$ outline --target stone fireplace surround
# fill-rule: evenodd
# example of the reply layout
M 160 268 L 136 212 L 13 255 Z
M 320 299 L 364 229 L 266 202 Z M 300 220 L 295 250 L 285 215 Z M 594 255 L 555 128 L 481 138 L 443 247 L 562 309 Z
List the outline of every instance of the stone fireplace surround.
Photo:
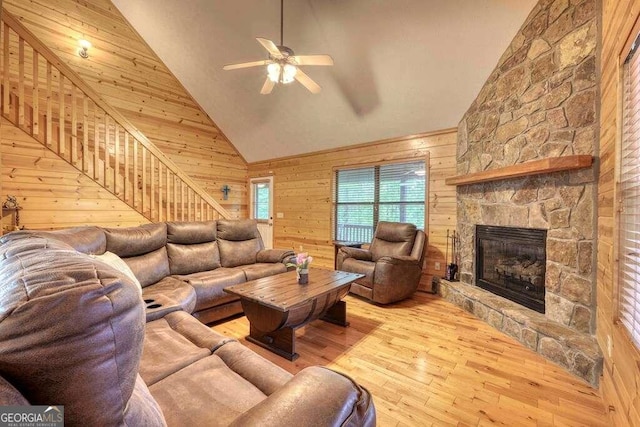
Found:
M 527 346 L 593 384 L 597 383 L 602 363 L 600 350 L 594 338 L 596 313 L 595 292 L 596 166 L 587 168 L 457 186 L 457 221 L 460 238 L 460 282 L 442 282 L 441 289 L 443 296 L 520 341 Z M 597 64 L 598 44 L 595 0 L 539 0 L 458 125 L 457 175 L 466 175 L 495 170 L 534 161 L 576 155 L 597 156 L 598 113 L 597 94 L 598 69 Z M 538 313 L 475 286 L 474 259 L 475 224 L 546 229 L 545 315 Z
M 528 347 L 593 384 L 597 384 L 602 367 L 602 356 L 593 334 L 595 315 L 595 293 L 593 239 L 594 169 L 561 172 L 458 187 L 458 225 L 460 237 L 460 282 L 441 281 L 440 291 L 443 297 L 518 340 Z M 542 314 L 475 286 L 475 230 L 477 224 L 547 229 L 546 248 L 545 301 L 546 313 Z

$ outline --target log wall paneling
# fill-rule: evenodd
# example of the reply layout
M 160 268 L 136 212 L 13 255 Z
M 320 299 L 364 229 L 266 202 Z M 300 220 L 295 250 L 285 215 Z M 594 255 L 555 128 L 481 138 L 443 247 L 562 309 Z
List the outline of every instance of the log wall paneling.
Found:
M 53 2 L 45 0 L 5 0 L 2 5 L 16 17 L 108 103 L 114 107 L 145 135 L 183 171 L 235 217 L 247 217 L 247 164 L 228 140 L 113 5 L 109 0 L 91 0 L 80 2 L 73 0 L 57 0 Z M 84 38 L 92 43 L 88 59 L 84 60 L 77 55 L 78 40 Z M 228 200 L 223 200 L 220 188 L 227 183 L 232 189 Z M 71 110 L 71 103 L 68 98 L 66 104 L 55 101 L 56 107 Z M 57 95 L 59 82 L 54 75 L 53 89 Z M 56 124 L 47 123 L 47 136 Z M 47 85 L 47 94 L 51 93 L 48 79 L 41 84 Z M 65 129 L 61 126 L 56 132 L 64 135 Z M 150 209 L 148 199 L 144 207 Z
M 171 161 L 120 113 L 110 106 L 69 67 L 59 61 L 55 54 L 5 9 L 3 19 L 10 29 L 2 33 L 8 44 L 3 42 L 2 56 L 9 59 L 8 68 L 1 68 L 3 84 L 8 79 L 8 84 L 1 89 L 10 97 L 8 107 L 3 103 L 2 116 L 18 128 L 45 146 L 79 172 L 91 178 L 109 192 L 130 206 L 135 207 L 127 198 L 128 177 L 128 150 L 123 147 L 124 142 L 133 139 L 144 157 L 148 158 L 149 169 L 144 169 L 139 172 L 147 180 L 145 188 L 130 188 L 134 192 L 142 193 L 143 205 L 150 209 L 140 212 L 150 220 L 155 221 L 176 219 L 163 216 L 165 194 L 168 189 L 163 184 L 162 170 L 173 173 L 198 199 L 201 206 L 205 203 L 212 208 L 216 217 L 230 215 L 204 190 L 197 188 L 197 184 Z M 47 113 L 53 113 L 45 118 L 51 131 L 43 137 L 39 133 L 37 124 L 41 117 L 34 113 L 41 102 L 47 103 Z M 93 145 L 93 171 L 85 170 L 83 160 L 89 145 Z M 47 97 L 41 100 L 39 86 L 46 73 Z M 187 218 L 200 218 L 201 212 L 187 212 Z M 198 209 L 197 205 L 189 204 L 186 209 Z M 41 70 L 39 56 L 43 59 L 43 70 Z M 79 148 L 80 140 L 88 142 Z M 85 108 L 80 116 L 80 104 Z M 91 116 L 85 109 L 92 109 Z M 24 154 L 17 149 L 16 153 Z M 91 137 L 95 140 L 90 144 Z M 86 100 L 90 97 L 92 102 Z
M 334 268 L 331 219 L 332 211 L 332 184 L 334 168 L 403 159 L 412 160 L 429 158 L 428 201 L 428 231 L 429 241 L 425 267 L 420 289 L 430 291 L 432 276 L 444 276 L 445 258 L 446 230 L 456 228 L 456 187 L 445 185 L 445 178 L 455 175 L 456 167 L 456 130 L 445 131 L 383 141 L 294 157 L 262 162 L 250 163 L 248 169 L 250 178 L 274 175 L 274 213 L 283 213 L 283 218 L 274 217 L 274 247 L 306 251 L 314 256 L 314 264 L 321 267 Z M 435 262 L 440 262 L 441 270 L 435 270 Z
M 146 219 L 88 177 L 86 177 L 40 143 L 3 118 L 0 122 L 0 155 L 2 159 L 2 199 L 9 195 L 16 195 L 22 208 L 20 215 L 21 224 L 30 229 L 48 229 L 63 228 L 84 225 L 95 225 L 109 227 L 133 226 L 148 223 Z
M 615 273 L 616 268 L 615 249 L 617 231 L 615 223 L 615 213 L 616 149 L 620 125 L 618 113 L 619 103 L 619 57 L 640 13 L 640 0 L 602 0 L 601 98 L 600 131 L 600 171 L 598 187 L 598 205 L 597 322 L 597 337 L 604 354 L 604 368 L 601 390 L 605 403 L 609 407 L 612 425 L 621 426 L 629 425 L 634 426 L 640 425 L 640 397 L 638 387 L 640 383 L 640 354 L 628 338 L 622 326 L 615 321 L 617 315 Z

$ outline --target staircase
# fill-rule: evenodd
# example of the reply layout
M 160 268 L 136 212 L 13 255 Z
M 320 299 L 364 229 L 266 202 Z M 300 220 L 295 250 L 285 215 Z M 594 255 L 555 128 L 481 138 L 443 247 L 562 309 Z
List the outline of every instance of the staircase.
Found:
M 178 220 L 182 221 L 209 220 L 230 217 L 230 213 L 180 169 L 121 114 L 107 103 L 72 70 L 7 11 L 3 9 L 0 39 L 0 114 L 68 163 L 141 214 L 152 222 Z

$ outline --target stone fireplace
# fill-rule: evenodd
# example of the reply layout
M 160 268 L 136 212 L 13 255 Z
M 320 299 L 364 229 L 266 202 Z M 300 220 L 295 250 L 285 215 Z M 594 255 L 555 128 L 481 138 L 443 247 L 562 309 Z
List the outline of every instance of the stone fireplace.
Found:
M 595 322 L 594 287 L 593 267 L 594 263 L 594 198 L 593 170 L 565 172 L 541 176 L 458 187 L 458 227 L 460 235 L 460 278 L 463 283 L 478 285 L 476 265 L 476 225 L 541 229 L 546 231 L 544 297 L 545 315 L 548 319 L 570 327 L 579 332 L 592 334 Z
M 583 169 L 530 173 L 457 186 L 457 221 L 460 238 L 460 283 L 443 283 L 443 296 L 590 382 L 596 383 L 601 367 L 601 354 L 593 335 L 595 331 L 595 209 L 596 203 L 595 166 Z M 533 161 L 583 155 L 597 156 L 597 24 L 594 0 L 561 1 L 540 0 L 515 37 L 458 126 L 457 177 L 467 177 L 487 172 L 503 170 Z M 544 234 L 544 262 L 536 255 L 538 250 L 525 253 L 503 248 L 495 241 L 479 249 L 506 253 L 490 267 L 493 273 L 478 264 L 477 252 L 478 226 L 543 230 Z M 526 293 L 536 291 L 533 299 L 543 299 L 544 310 L 526 308 L 485 290 L 484 281 L 491 273 L 500 280 L 493 286 L 508 289 L 518 287 Z M 518 283 L 503 284 L 505 276 L 519 275 L 516 270 L 525 269 L 536 263 L 544 265 L 543 283 L 538 272 L 520 275 Z
M 475 233 L 475 254 L 476 284 L 482 288 L 544 314 L 545 298 L 546 231 L 547 230 L 477 225 Z

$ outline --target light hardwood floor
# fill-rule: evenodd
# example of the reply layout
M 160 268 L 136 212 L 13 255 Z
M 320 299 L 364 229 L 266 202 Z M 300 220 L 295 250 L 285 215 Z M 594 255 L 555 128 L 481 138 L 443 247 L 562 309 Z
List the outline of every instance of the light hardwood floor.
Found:
M 418 292 L 412 299 L 386 307 L 375 306 L 353 296 L 346 297 L 349 327 L 345 328 L 321 321 L 316 321 L 297 331 L 297 351 L 301 356 L 294 362 L 290 362 L 244 340 L 249 331 L 249 323 L 244 316 L 213 326 L 214 330 L 239 339 L 247 346 L 290 372 L 295 373 L 309 365 L 324 365 L 349 374 L 372 393 L 376 407 L 379 426 L 485 426 L 489 425 L 520 426 L 560 425 L 565 426 L 609 426 L 604 406 L 597 390 L 498 331 L 455 306 L 435 296 Z

